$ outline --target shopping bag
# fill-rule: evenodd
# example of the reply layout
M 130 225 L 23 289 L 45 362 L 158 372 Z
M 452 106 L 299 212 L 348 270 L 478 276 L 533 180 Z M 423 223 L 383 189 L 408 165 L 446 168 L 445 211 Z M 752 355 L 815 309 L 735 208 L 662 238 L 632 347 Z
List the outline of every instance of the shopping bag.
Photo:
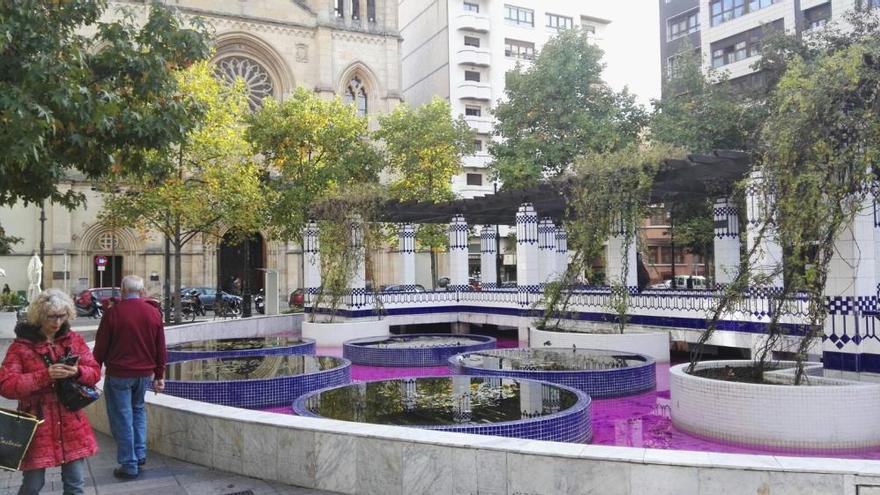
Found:
M 0 469 L 14 471 L 18 470 L 38 427 L 43 421 L 27 413 L 0 408 Z

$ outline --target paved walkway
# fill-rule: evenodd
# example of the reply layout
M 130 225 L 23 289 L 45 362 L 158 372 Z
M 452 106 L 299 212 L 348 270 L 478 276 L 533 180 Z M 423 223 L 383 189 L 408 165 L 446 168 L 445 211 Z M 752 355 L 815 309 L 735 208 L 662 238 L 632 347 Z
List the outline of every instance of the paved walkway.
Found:
M 327 492 L 262 481 L 179 461 L 151 452 L 139 478 L 131 481 L 120 481 L 113 477 L 112 472 L 117 465 L 115 459 L 115 446 L 111 437 L 97 433 L 100 449 L 99 454 L 88 459 L 87 495 L 233 495 L 332 495 Z M 14 495 L 20 485 L 21 473 L 0 471 L 0 493 Z M 46 485 L 41 493 L 48 495 L 62 495 L 60 467 L 47 470 Z

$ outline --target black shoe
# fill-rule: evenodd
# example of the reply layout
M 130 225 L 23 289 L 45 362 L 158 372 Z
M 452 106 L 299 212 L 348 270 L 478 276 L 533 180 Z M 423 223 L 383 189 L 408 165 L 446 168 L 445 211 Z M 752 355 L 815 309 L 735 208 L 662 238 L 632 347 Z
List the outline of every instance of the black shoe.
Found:
M 145 458 L 143 459 L 139 459 L 137 463 L 139 467 L 142 466 L 144 466 L 146 464 L 146 460 Z
M 139 477 L 140 472 L 132 474 L 127 472 L 121 468 L 115 468 L 112 475 L 118 479 L 125 480 L 133 480 Z

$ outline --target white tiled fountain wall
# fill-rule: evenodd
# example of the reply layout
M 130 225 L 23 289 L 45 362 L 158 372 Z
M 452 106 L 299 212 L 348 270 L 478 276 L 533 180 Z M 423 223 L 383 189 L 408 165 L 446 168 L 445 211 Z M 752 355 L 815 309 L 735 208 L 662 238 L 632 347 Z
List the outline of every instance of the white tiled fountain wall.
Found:
M 450 433 L 274 414 L 202 403 L 170 396 L 147 394 L 149 449 L 169 456 L 242 475 L 349 494 L 405 495 L 432 494 L 533 494 L 548 495 L 589 494 L 613 495 L 674 494 L 714 495 L 756 493 L 778 495 L 858 495 L 880 495 L 880 462 L 873 461 L 742 455 L 569 444 Z M 275 333 L 296 325 L 296 315 L 213 323 L 178 327 L 168 330 L 169 342 Z M 95 429 L 110 432 L 101 400 L 86 410 Z
M 675 426 L 700 436 L 739 444 L 772 446 L 795 449 L 848 449 L 880 446 L 880 385 L 819 378 L 811 378 L 812 385 L 798 386 L 751 384 L 703 378 L 685 373 L 686 363 L 670 368 L 671 415 Z M 752 361 L 709 361 L 698 364 L 697 369 L 750 365 Z

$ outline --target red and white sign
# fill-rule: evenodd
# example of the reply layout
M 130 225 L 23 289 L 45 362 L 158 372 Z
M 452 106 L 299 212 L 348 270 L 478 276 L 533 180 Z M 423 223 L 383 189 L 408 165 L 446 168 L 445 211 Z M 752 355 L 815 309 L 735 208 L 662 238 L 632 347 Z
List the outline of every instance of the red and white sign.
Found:
M 108 259 L 104 256 L 96 256 L 94 257 L 95 265 L 99 267 L 103 267 L 107 265 Z

